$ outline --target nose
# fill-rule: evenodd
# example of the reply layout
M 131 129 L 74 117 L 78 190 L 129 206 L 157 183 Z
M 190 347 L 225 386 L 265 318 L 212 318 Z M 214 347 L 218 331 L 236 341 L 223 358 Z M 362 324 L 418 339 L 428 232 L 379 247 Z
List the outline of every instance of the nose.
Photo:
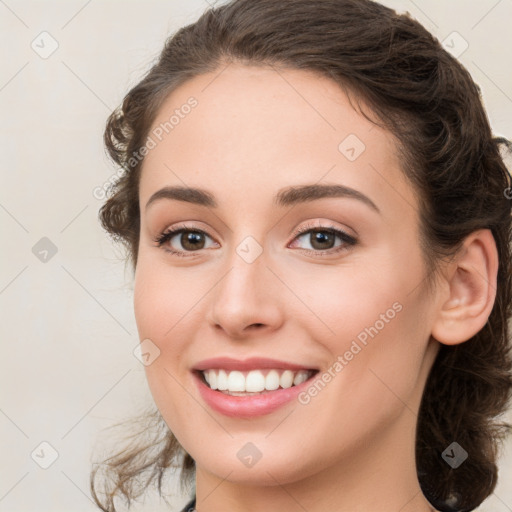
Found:
M 221 331 L 229 338 L 238 339 L 245 339 L 253 333 L 266 331 L 271 332 L 279 328 L 283 321 L 283 305 L 280 298 L 286 299 L 283 295 L 283 285 L 276 276 L 267 266 L 267 261 L 263 253 L 256 260 L 249 263 L 235 252 L 229 263 L 229 268 L 214 288 L 211 295 L 209 319 L 214 329 Z

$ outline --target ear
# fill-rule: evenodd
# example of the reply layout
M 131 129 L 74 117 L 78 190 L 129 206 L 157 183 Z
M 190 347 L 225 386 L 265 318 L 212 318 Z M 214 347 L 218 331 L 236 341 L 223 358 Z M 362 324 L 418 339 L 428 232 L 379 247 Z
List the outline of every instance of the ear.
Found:
M 444 286 L 440 286 L 439 305 L 432 329 L 432 336 L 440 342 L 447 345 L 454 345 L 468 340 L 481 330 L 486 323 L 493 307 L 496 295 L 498 264 L 498 255 L 495 241 L 490 229 L 482 229 L 473 233 L 466 238 L 460 250 L 453 260 L 449 263 L 443 278 Z

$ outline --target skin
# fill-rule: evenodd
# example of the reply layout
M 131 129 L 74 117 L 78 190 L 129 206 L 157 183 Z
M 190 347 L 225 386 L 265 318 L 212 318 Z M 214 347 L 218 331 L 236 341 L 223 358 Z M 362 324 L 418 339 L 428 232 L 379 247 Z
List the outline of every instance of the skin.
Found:
M 441 343 L 453 344 L 465 341 L 484 325 L 494 300 L 497 260 L 493 238 L 485 229 L 469 237 L 458 257 L 442 266 L 436 290 L 426 288 L 427 272 L 419 243 L 418 202 L 415 192 L 404 178 L 394 137 L 355 111 L 344 92 L 334 82 L 300 70 L 278 70 L 234 63 L 186 82 L 168 96 L 159 111 L 152 128 L 165 121 L 193 95 L 198 105 L 145 156 L 140 183 L 141 227 L 134 302 L 140 340 L 151 339 L 161 353 L 145 370 L 154 400 L 171 430 L 196 462 L 197 511 L 335 511 L 426 512 L 432 509 L 419 488 L 415 462 L 415 431 L 422 390 Z M 230 418 L 211 410 L 201 398 L 190 371 L 202 359 L 221 356 L 237 358 L 268 357 L 328 370 L 364 329 L 375 324 L 397 302 L 402 309 L 306 406 L 294 401 L 268 415 L 247 419 Z M 361 192 L 375 203 L 380 212 L 351 197 L 322 198 L 295 206 L 277 207 L 272 198 L 283 187 L 315 183 L 341 184 Z M 166 229 L 183 223 L 206 232 L 204 248 L 178 258 L 152 240 Z M 330 254 L 314 255 L 309 235 L 294 236 L 294 229 L 314 223 L 314 227 L 333 226 L 357 238 L 357 244 L 333 253 L 342 242 L 337 237 Z M 145 207 L 153 192 L 170 185 L 197 187 L 211 191 L 219 205 L 215 208 L 164 198 Z M 351 162 L 337 147 L 350 134 L 355 134 L 367 148 Z M 251 235 L 264 251 L 250 264 L 237 254 L 237 246 Z M 254 467 L 245 467 L 236 454 L 249 441 L 263 454 Z M 166 245 L 185 252 L 178 235 Z

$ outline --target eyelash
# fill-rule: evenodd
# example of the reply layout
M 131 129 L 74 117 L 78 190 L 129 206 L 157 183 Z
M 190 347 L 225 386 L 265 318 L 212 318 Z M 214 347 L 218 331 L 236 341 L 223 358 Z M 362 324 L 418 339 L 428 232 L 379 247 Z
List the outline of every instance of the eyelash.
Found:
M 314 256 L 321 256 L 325 254 L 336 254 L 342 251 L 346 251 L 350 247 L 357 245 L 357 239 L 342 230 L 331 225 L 325 226 L 320 226 L 312 224 L 308 224 L 296 230 L 293 234 L 294 239 L 311 231 L 322 232 L 327 232 L 337 236 L 342 240 L 343 244 L 337 247 L 322 251 L 318 250 L 301 249 L 309 254 L 314 254 Z M 188 231 L 205 235 L 211 238 L 205 231 L 185 225 L 180 225 L 173 228 L 168 229 L 156 236 L 153 240 L 157 246 L 162 248 L 173 255 L 180 257 L 193 257 L 194 253 L 200 251 L 178 251 L 162 246 L 178 234 Z

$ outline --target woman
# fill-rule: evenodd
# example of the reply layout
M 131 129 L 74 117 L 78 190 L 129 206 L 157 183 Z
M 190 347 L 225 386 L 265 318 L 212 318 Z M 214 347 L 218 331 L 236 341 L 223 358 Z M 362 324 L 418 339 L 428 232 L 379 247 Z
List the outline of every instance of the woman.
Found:
M 498 446 L 510 426 L 495 419 L 507 409 L 512 387 L 507 321 L 511 314 L 511 181 L 498 149 L 507 142 L 493 138 L 478 90 L 467 71 L 417 22 L 369 0 L 287 0 L 236 0 L 207 12 L 195 23 L 183 28 L 167 41 L 159 60 L 108 120 L 104 141 L 114 161 L 126 170 L 99 214 L 105 229 L 126 245 L 135 273 L 135 314 L 149 386 L 159 411 L 152 417 L 163 430 L 161 440 L 130 447 L 107 461 L 111 485 L 91 474 L 92 493 L 101 509 L 115 511 L 114 497 L 137 498 L 153 480 L 161 487 L 167 468 L 179 465 L 183 483 L 194 481 L 194 497 L 184 510 L 213 511 L 454 511 L 472 511 L 496 488 Z M 104 501 L 95 492 L 106 483 Z

